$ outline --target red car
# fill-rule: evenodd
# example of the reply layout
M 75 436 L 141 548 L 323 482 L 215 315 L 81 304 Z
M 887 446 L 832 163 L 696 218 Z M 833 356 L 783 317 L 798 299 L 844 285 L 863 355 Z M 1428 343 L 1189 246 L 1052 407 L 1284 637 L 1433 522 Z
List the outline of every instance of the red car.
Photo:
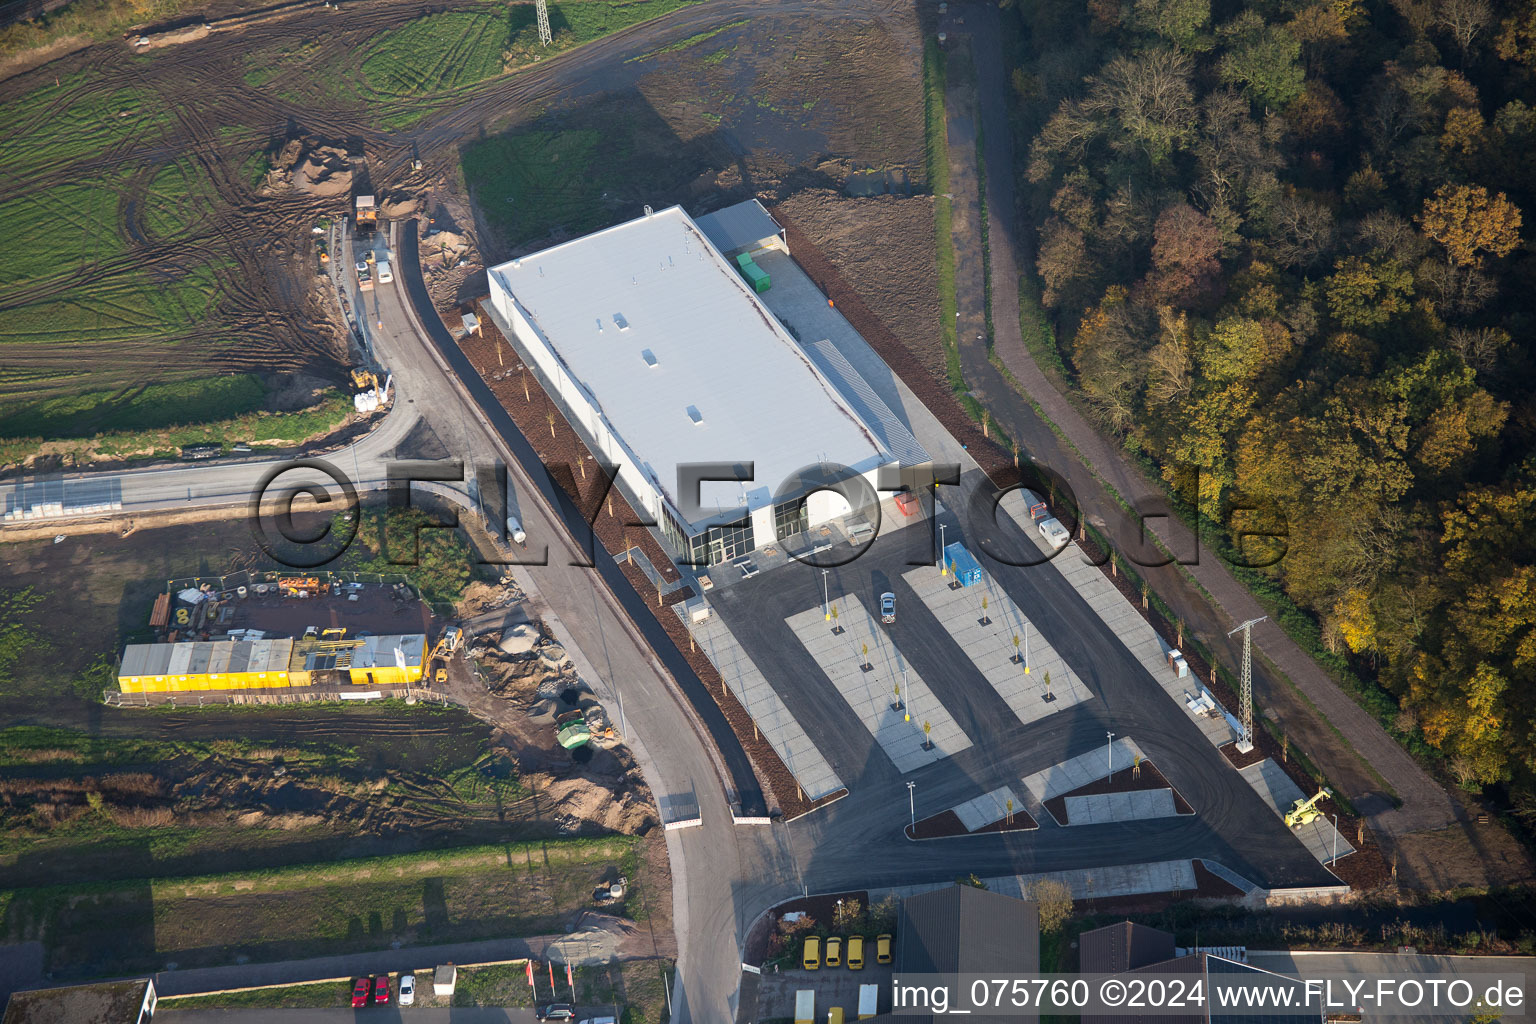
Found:
M 390 981 L 388 975 L 376 977 L 374 983 L 373 1000 L 376 1005 L 388 1004 L 391 998 Z
M 355 1008 L 361 1008 L 367 1006 L 371 984 L 369 978 L 363 977 L 355 981 L 352 993 L 351 1006 Z

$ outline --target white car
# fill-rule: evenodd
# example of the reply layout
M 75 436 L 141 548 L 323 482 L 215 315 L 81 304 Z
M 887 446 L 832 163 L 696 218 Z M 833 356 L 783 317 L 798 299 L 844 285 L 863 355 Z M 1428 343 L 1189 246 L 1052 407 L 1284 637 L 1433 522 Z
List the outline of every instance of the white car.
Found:
M 391 266 L 387 260 L 380 260 L 376 265 L 378 283 L 385 284 L 391 283 L 393 279 Z
M 589 1018 L 582 1021 L 579 1024 L 616 1024 L 616 1018 L 612 1016 L 601 1016 L 603 1017 Z
M 414 974 L 407 974 L 400 977 L 398 988 L 398 1005 L 405 1006 L 410 1006 L 414 1004 Z

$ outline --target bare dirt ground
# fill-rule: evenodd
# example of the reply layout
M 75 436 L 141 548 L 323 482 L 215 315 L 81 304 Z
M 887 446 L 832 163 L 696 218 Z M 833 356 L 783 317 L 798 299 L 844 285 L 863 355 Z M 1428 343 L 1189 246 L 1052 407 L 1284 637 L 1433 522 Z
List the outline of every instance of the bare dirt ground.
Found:
M 927 372 L 942 377 L 944 372 L 937 270 L 933 255 L 934 215 L 932 196 L 899 197 L 894 195 L 854 198 L 830 189 L 804 189 L 785 198 L 774 209 L 795 223 L 852 286 L 873 314 L 879 318 Z

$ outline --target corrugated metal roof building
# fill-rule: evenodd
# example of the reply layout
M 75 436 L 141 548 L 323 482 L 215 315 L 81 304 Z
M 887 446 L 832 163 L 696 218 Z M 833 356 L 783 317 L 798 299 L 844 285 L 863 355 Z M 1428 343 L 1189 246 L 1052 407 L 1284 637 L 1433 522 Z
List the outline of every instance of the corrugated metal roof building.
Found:
M 119 664 L 118 681 L 122 693 L 134 693 L 284 687 L 290 685 L 290 663 L 293 646 L 293 639 L 264 639 L 251 641 L 206 641 L 128 645 Z
M 903 977 L 925 974 L 982 974 L 1004 977 L 1036 974 L 1039 969 L 1039 915 L 1036 903 L 965 885 L 955 886 L 905 898 L 898 919 L 896 964 Z M 1018 1013 L 1007 1016 L 968 1014 L 967 1021 L 983 1022 L 1021 1020 Z M 935 1018 L 923 1015 L 901 1015 L 897 1020 L 930 1022 Z
M 1080 969 L 1086 973 L 1118 973 L 1134 970 L 1175 958 L 1174 934 L 1128 921 L 1083 932 L 1079 937 Z

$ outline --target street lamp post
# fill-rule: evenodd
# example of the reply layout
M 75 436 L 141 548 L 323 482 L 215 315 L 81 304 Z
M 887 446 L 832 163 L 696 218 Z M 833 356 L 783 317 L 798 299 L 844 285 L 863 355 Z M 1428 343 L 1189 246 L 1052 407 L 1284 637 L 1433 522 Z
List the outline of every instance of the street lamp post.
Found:
M 830 621 L 830 607 L 829 600 L 828 579 L 829 569 L 822 569 L 824 588 L 824 620 Z
M 909 813 L 911 821 L 911 826 L 915 831 L 915 782 L 909 780 L 906 784 L 909 791 Z
M 1024 624 L 1024 672 L 1026 675 L 1030 673 L 1029 654 L 1029 624 L 1027 619 Z
M 945 536 L 946 525 L 940 522 L 941 539 L 939 553 L 939 559 L 941 566 L 941 575 L 946 571 L 944 560 Z
M 1107 765 L 1111 775 L 1113 771 L 1112 764 L 1112 740 L 1115 734 L 1112 732 L 1107 732 L 1107 744 L 1106 748 L 1107 758 Z

